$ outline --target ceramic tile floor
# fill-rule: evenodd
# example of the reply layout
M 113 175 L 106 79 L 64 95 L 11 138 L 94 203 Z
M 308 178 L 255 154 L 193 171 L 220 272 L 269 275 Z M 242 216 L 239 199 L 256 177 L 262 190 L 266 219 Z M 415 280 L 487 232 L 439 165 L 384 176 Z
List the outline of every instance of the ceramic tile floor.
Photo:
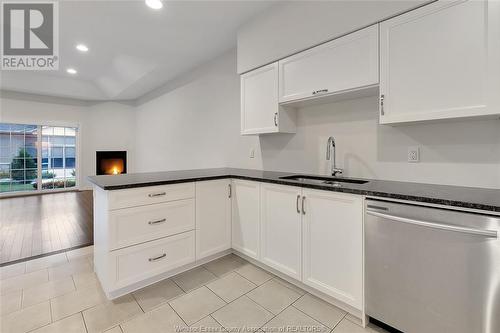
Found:
M 376 327 L 362 328 L 356 318 L 253 265 L 234 255 L 227 256 L 112 301 L 107 300 L 93 271 L 93 248 L 89 247 L 0 268 L 0 332 L 16 333 L 27 332 L 51 332 L 78 333 L 109 332 L 114 333 L 149 332 L 251 332 L 360 333 L 386 332 Z

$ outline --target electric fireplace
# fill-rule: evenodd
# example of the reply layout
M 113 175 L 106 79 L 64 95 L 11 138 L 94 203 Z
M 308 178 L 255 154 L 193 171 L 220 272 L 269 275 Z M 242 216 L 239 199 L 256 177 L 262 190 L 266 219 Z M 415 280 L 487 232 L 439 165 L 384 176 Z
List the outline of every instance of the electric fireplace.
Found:
M 96 151 L 96 175 L 110 175 L 125 174 L 127 171 L 127 151 Z

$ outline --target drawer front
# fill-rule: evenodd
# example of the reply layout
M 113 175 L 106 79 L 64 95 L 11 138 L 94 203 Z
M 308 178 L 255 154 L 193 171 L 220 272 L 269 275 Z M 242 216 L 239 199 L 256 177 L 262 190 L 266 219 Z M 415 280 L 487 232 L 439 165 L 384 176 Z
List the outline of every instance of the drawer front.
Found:
M 194 198 L 195 192 L 195 184 L 191 182 L 189 183 L 185 183 L 168 185 L 144 187 L 138 188 L 110 191 L 109 196 L 109 209 L 111 210 L 145 205 L 165 202 L 183 199 Z
M 114 272 L 115 276 L 113 280 L 115 288 L 120 288 L 143 280 L 182 266 L 191 263 L 195 261 L 195 234 L 193 230 L 185 233 L 134 246 L 120 250 L 112 252 L 116 266 Z
M 110 250 L 115 250 L 123 247 L 137 244 L 184 232 L 195 229 L 195 208 L 194 199 L 186 199 L 158 204 L 123 209 L 111 211 L 109 216 L 110 226 Z

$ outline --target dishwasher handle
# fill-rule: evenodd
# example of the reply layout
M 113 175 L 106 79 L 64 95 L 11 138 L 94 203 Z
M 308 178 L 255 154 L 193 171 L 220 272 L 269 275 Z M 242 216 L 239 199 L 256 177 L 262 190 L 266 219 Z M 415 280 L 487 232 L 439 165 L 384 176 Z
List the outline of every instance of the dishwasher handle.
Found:
M 370 215 L 399 222 L 431 228 L 467 234 L 474 235 L 482 236 L 490 238 L 497 238 L 497 231 L 491 230 L 484 230 L 471 228 L 439 223 L 434 222 L 424 221 L 401 217 L 377 212 L 368 210 L 365 212 Z

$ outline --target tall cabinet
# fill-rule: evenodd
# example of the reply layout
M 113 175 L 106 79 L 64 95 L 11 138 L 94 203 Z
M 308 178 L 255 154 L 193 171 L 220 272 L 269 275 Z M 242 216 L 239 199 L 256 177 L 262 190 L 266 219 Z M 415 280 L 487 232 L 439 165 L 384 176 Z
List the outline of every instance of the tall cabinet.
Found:
M 385 21 L 380 24 L 380 124 L 386 124 L 438 119 L 496 115 L 500 113 L 500 2 L 483 0 L 470 1 L 439 1 Z

